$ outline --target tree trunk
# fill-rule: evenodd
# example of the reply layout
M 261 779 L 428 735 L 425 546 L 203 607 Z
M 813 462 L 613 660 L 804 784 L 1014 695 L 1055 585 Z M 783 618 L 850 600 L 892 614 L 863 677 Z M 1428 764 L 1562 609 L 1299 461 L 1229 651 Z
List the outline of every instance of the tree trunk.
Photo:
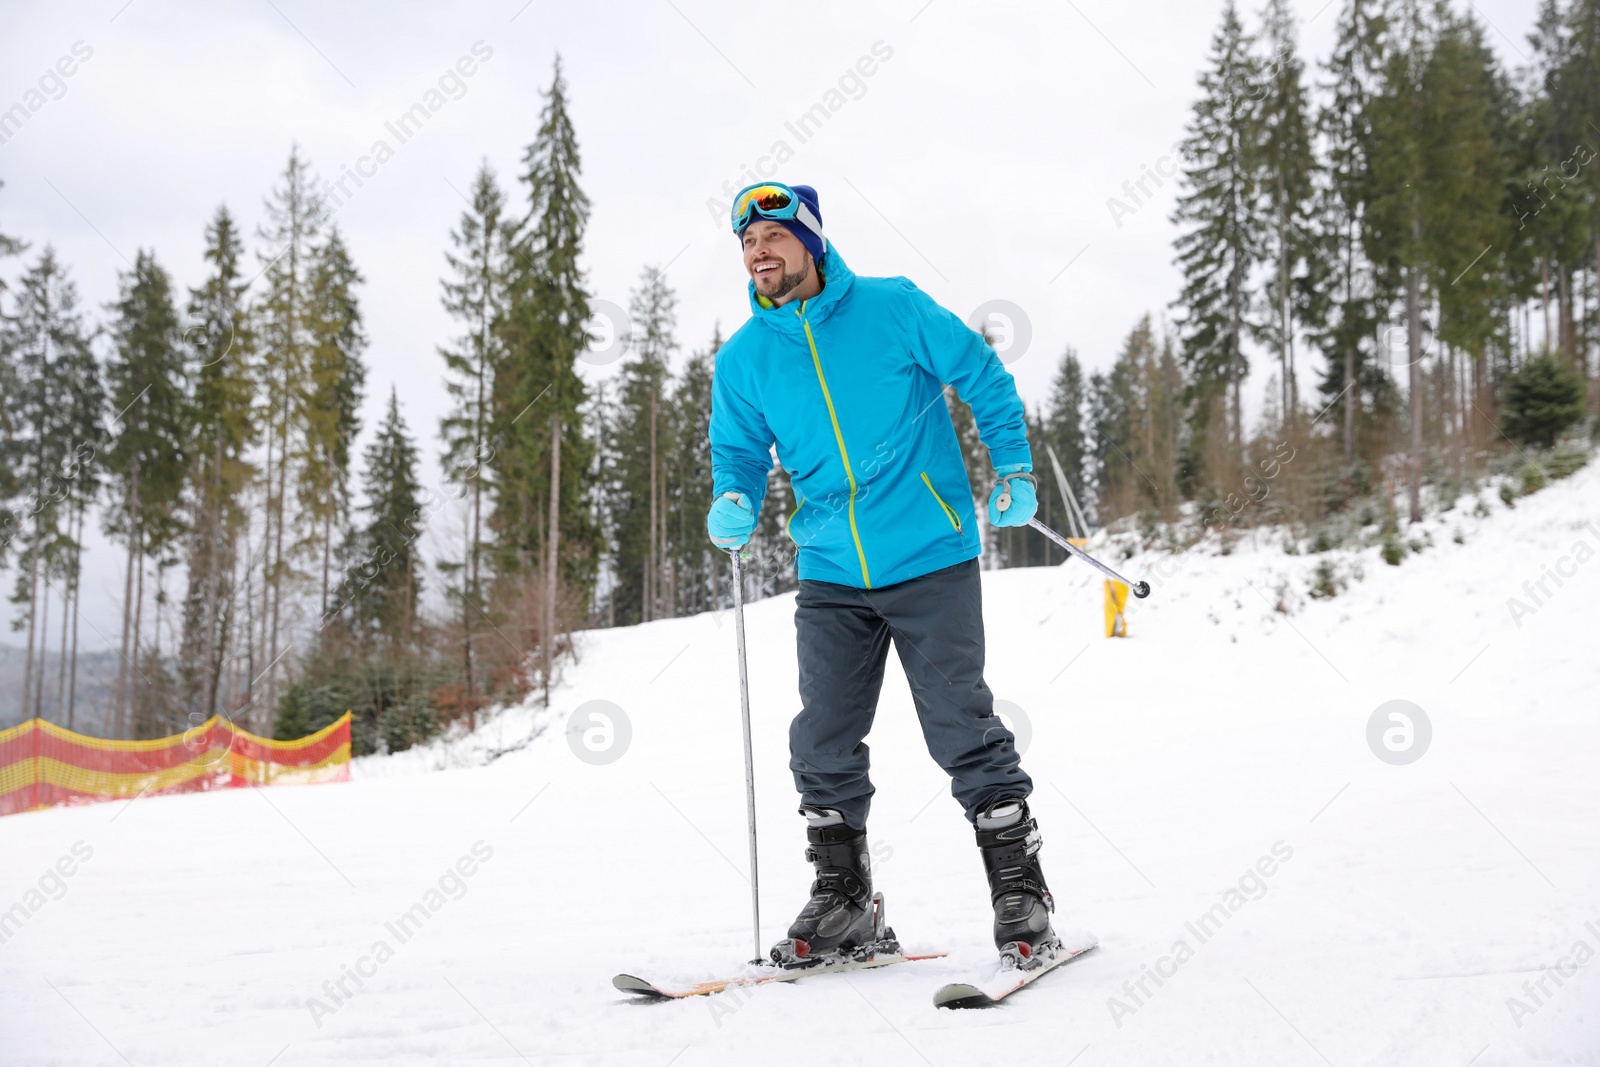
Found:
M 71 613 L 70 599 L 73 581 L 72 569 L 75 563 L 70 547 L 66 559 L 61 591 L 62 609 L 61 632 L 58 655 L 58 682 L 54 698 L 55 711 L 54 718 L 57 723 L 64 723 L 65 717 L 67 654 Z M 68 505 L 66 519 L 69 540 L 73 538 L 74 526 L 72 508 Z
M 130 480 L 130 493 L 127 511 L 127 531 L 129 550 L 125 580 L 124 605 L 116 702 L 114 738 L 120 739 L 126 737 L 127 715 L 131 678 L 128 671 L 132 632 L 131 624 L 134 570 L 138 566 L 136 529 L 138 522 L 139 500 L 139 457 L 134 456 Z
M 44 587 L 42 593 L 35 592 L 35 597 L 41 604 L 39 623 L 39 642 L 38 663 L 33 698 L 33 717 L 42 719 L 43 701 L 43 693 L 47 672 L 48 636 L 50 599 L 49 562 L 48 556 L 42 556 L 39 566 L 36 570 L 36 581 L 41 575 Z M 32 643 L 32 621 L 30 617 L 30 651 Z M 25 688 L 25 702 L 28 693 Z
M 1562 355 L 1577 366 L 1576 330 L 1573 319 L 1574 299 L 1571 270 L 1567 264 L 1561 263 L 1557 271 L 1558 294 L 1558 340 Z
M 1343 354 L 1343 451 L 1345 467 L 1348 471 L 1354 465 L 1355 383 L 1354 359 L 1355 345 L 1346 335 Z M 1347 226 L 1346 239 L 1345 305 L 1344 314 L 1348 314 L 1353 302 L 1353 286 L 1355 243 L 1356 239 Z M 1347 327 L 1348 323 L 1341 321 L 1341 327 Z
M 478 465 L 482 463 L 483 405 L 484 382 L 481 361 L 478 376 L 478 399 L 475 411 L 475 438 L 473 478 L 473 506 L 471 536 L 469 551 L 471 580 L 470 597 L 475 604 L 479 595 L 480 581 L 481 506 L 482 482 Z M 473 615 L 467 603 L 468 597 L 463 596 L 464 636 L 463 640 L 466 698 L 469 710 L 469 727 L 476 729 L 476 706 L 473 655 Z
M 39 551 L 38 546 L 40 522 L 37 510 L 34 517 L 34 534 L 29 552 L 29 602 L 27 618 L 28 641 L 26 650 L 24 684 L 20 709 L 23 716 L 27 717 L 30 702 L 29 698 L 32 691 L 34 667 L 35 611 Z
M 653 386 L 650 401 L 650 486 L 649 525 L 645 599 L 647 605 L 644 617 L 648 622 L 657 617 L 660 578 L 658 550 L 657 434 L 657 397 Z
M 1549 265 L 1548 256 L 1540 256 L 1541 278 L 1541 294 L 1543 315 L 1544 337 L 1544 350 L 1548 352 L 1551 348 L 1550 298 L 1549 271 Z
M 74 729 L 75 719 L 76 664 L 78 647 L 79 621 L 81 614 L 81 552 L 86 509 L 80 501 L 78 506 L 77 533 L 74 537 L 72 583 L 72 631 L 67 703 L 67 729 Z
M 545 703 L 548 708 L 551 677 L 554 659 L 553 649 L 556 633 L 556 599 L 558 590 L 559 516 L 562 420 L 557 413 L 552 419 L 551 467 L 545 586 L 543 659 L 544 693 Z
M 1409 496 L 1410 522 L 1418 522 L 1422 519 L 1421 496 L 1423 437 L 1423 388 L 1421 367 L 1420 304 L 1420 269 L 1411 266 L 1407 271 L 1406 288 L 1409 370 L 1409 406 L 1411 423 L 1409 469 Z M 1413 216 L 1413 235 L 1420 239 L 1421 219 Z
M 143 680 L 142 672 L 138 666 L 141 659 L 142 635 L 143 580 L 144 576 L 143 563 L 144 554 L 142 517 L 136 529 L 136 540 L 137 546 L 136 559 L 138 564 L 135 585 L 131 665 L 137 675 Z M 138 731 L 138 714 L 135 706 L 133 718 L 135 735 Z
M 337 497 L 337 490 L 333 483 L 334 477 L 331 462 L 325 460 L 325 473 L 328 477 L 330 496 L 324 518 L 324 547 L 322 573 L 321 606 L 321 617 L 325 618 L 327 613 L 329 580 L 331 557 L 332 520 L 334 508 L 334 501 Z
M 251 704 L 256 703 L 257 687 L 261 679 L 255 664 L 266 654 L 269 614 L 267 608 L 268 571 L 271 561 L 270 550 L 274 496 L 274 449 L 276 441 L 270 418 L 266 431 L 266 459 L 263 469 L 263 521 L 260 560 L 260 586 L 259 597 L 253 601 L 249 631 L 250 637 L 248 699 Z M 274 402 L 270 410 L 277 411 Z M 259 611 L 259 626 L 256 616 Z
M 210 527 L 207 550 L 206 603 L 203 610 L 201 653 L 205 671 L 203 712 L 207 719 L 216 714 L 218 692 L 222 667 L 227 651 L 223 632 L 221 596 L 221 581 L 222 561 L 219 557 L 223 537 L 222 462 L 222 431 L 220 421 L 214 429 L 211 478 Z M 231 578 L 234 549 L 230 542 L 227 553 L 229 574 Z M 228 610 L 231 615 L 232 585 L 230 581 Z
M 1282 404 L 1281 414 L 1283 426 L 1286 433 L 1292 423 L 1290 354 L 1289 337 L 1290 324 L 1288 251 L 1283 212 L 1280 207 L 1277 223 L 1279 256 L 1278 264 L 1280 336 L 1279 336 Z M 1281 172 L 1276 177 L 1281 206 L 1284 193 Z
M 280 459 L 278 469 L 279 480 L 275 510 L 275 542 L 271 575 L 272 602 L 270 623 L 269 656 L 267 671 L 267 696 L 262 733 L 272 736 L 277 704 L 277 665 L 279 657 L 278 645 L 282 587 L 283 552 L 282 546 L 286 489 L 287 453 L 287 438 L 290 415 L 289 400 L 289 385 L 286 372 L 284 387 L 284 403 L 279 442 Z

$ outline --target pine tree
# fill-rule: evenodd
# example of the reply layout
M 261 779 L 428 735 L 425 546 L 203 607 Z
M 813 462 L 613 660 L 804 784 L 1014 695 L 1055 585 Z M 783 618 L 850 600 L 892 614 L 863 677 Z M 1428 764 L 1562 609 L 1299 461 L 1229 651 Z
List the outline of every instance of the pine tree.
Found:
M 676 583 L 678 600 L 675 613 L 692 613 L 716 607 L 712 594 L 716 584 L 714 568 L 721 563 L 721 554 L 714 551 L 704 536 L 704 514 L 709 507 L 712 485 L 709 429 L 714 361 L 722 342 L 719 326 L 714 331 L 707 347 L 691 353 L 672 389 L 670 409 L 674 412 L 675 437 L 669 447 L 668 466 L 672 473 L 669 511 L 672 535 L 672 567 L 681 577 Z M 774 577 L 780 586 L 789 579 Z M 792 574 L 786 558 L 783 566 Z
M 1156 516 L 1174 518 L 1177 499 L 1176 469 L 1179 450 L 1175 413 L 1183 383 L 1170 345 L 1158 346 L 1151 318 L 1147 313 L 1132 329 L 1109 373 L 1091 375 L 1089 405 L 1091 413 L 1098 501 L 1103 523 L 1115 517 L 1146 510 L 1148 526 Z
M 1580 120 L 1583 128 L 1572 131 L 1576 136 L 1563 146 L 1564 154 L 1558 157 L 1557 171 L 1563 180 L 1571 180 L 1577 187 L 1573 198 L 1590 255 L 1587 272 L 1596 286 L 1600 288 L 1600 176 L 1593 160 L 1600 147 L 1599 121 L 1594 118 L 1600 114 L 1600 0 L 1573 0 L 1566 16 L 1570 42 L 1570 53 L 1560 81 L 1564 101 L 1561 114 Z M 1582 370 L 1587 374 L 1590 340 L 1597 332 L 1595 322 L 1584 324 L 1588 335 L 1576 341 L 1575 352 Z M 1567 179 L 1572 167 L 1579 171 L 1577 179 Z M 1600 389 L 1592 391 L 1592 399 L 1600 399 Z
M 483 563 L 486 552 L 484 521 L 484 493 L 493 470 L 491 440 L 495 365 L 501 356 L 495 327 L 505 306 L 508 234 L 504 197 L 486 161 L 476 175 L 470 209 L 462 214 L 459 229 L 450 235 L 454 251 L 445 254 L 453 276 L 442 282 L 444 307 L 464 330 L 451 347 L 439 348 L 447 368 L 446 389 L 454 404 L 450 413 L 441 420 L 440 432 L 444 445 L 443 463 L 446 479 L 468 497 L 467 538 L 460 563 L 447 562 L 442 569 L 461 575 L 452 593 L 460 602 L 465 702 L 474 723 L 478 702 L 473 643 L 485 602 Z
M 1316 253 L 1309 232 L 1313 165 L 1306 91 L 1302 82 L 1303 66 L 1296 52 L 1294 20 L 1287 0 L 1269 0 L 1262 17 L 1261 43 L 1268 49 L 1258 82 L 1259 130 L 1255 137 L 1255 173 L 1265 213 L 1260 222 L 1269 232 L 1260 243 L 1270 247 L 1274 271 L 1264 294 L 1271 313 L 1252 332 L 1255 338 L 1269 343 L 1278 350 L 1285 422 L 1292 430 L 1299 401 L 1294 353 L 1295 326 L 1315 292 L 1305 284 L 1307 260 Z
M 1311 332 L 1327 359 L 1327 371 L 1320 384 L 1324 406 L 1335 406 L 1340 412 L 1343 463 L 1348 470 L 1355 461 L 1356 413 L 1362 409 L 1364 396 L 1381 387 L 1384 369 L 1373 360 L 1370 342 L 1378 325 L 1378 308 L 1392 300 L 1392 294 L 1380 296 L 1375 292 L 1377 279 L 1365 256 L 1362 238 L 1367 205 L 1375 190 L 1370 166 L 1371 120 L 1368 109 L 1381 68 L 1387 22 L 1380 0 L 1348 0 L 1339 18 L 1336 46 L 1323 68 L 1329 80 L 1323 86 L 1325 102 L 1318 112 L 1316 126 L 1325 151 L 1326 164 L 1317 187 L 1315 213 L 1319 254 L 1310 259 L 1312 290 L 1326 296 L 1310 305 Z
M 241 277 L 242 246 L 237 224 L 225 207 L 219 207 L 206 229 L 205 259 L 212 271 L 200 288 L 191 288 L 185 334 L 193 384 L 193 447 L 185 501 L 189 530 L 186 552 L 187 587 L 177 681 L 189 710 L 204 720 L 221 709 L 224 668 L 232 646 L 238 601 L 235 575 L 239 561 L 239 543 L 248 519 L 244 495 L 257 472 L 248 455 L 257 435 L 255 403 L 257 384 L 250 361 L 255 351 L 245 303 L 246 282 Z
M 608 489 L 612 501 L 616 568 L 623 618 L 629 621 L 650 621 L 670 613 L 664 599 L 664 445 L 675 438 L 680 415 L 668 401 L 671 354 L 678 348 L 674 333 L 676 296 L 658 269 L 646 267 L 632 296 L 630 312 L 633 328 L 630 359 L 621 368 L 616 415 L 611 438 L 613 484 Z
M 1487 371 L 1488 349 L 1501 328 L 1497 311 L 1506 300 L 1505 255 L 1512 233 L 1505 195 L 1512 180 L 1510 139 L 1504 124 L 1515 100 L 1475 19 L 1457 17 L 1441 4 L 1437 9 L 1438 36 L 1422 78 L 1427 110 L 1427 229 L 1429 286 L 1436 295 L 1439 311 L 1437 338 L 1446 345 L 1444 366 L 1450 385 L 1444 392 L 1444 415 L 1473 443 L 1486 443 L 1494 432 L 1484 409 L 1491 389 Z M 1454 363 L 1457 350 L 1472 370 L 1473 387 L 1463 390 Z M 1582 238 L 1572 259 L 1562 262 L 1562 279 L 1570 278 L 1569 263 L 1582 263 Z M 1572 306 L 1570 283 L 1563 283 L 1567 308 Z
M 368 342 L 354 289 L 363 282 L 336 227 L 313 253 L 307 314 L 309 370 L 302 407 L 302 430 L 299 454 L 290 453 L 301 474 L 297 484 L 300 513 L 311 531 L 301 542 L 314 552 L 320 540 L 321 570 L 320 612 L 327 613 L 336 525 L 341 532 L 349 517 L 351 448 L 360 428 L 359 410 L 366 373 L 362 354 Z
M 1591 0 L 1575 0 L 1563 16 L 1544 10 L 1537 33 L 1529 40 L 1535 46 L 1534 72 L 1542 92 L 1531 135 L 1533 154 L 1520 178 L 1519 199 L 1537 212 L 1532 229 L 1543 262 L 1542 295 L 1547 305 L 1551 280 L 1555 287 L 1557 318 L 1554 346 L 1571 362 L 1579 362 L 1577 324 L 1573 321 L 1577 298 L 1574 274 L 1591 261 L 1586 254 L 1593 241 L 1597 203 L 1595 174 L 1575 161 L 1595 155 L 1595 106 L 1600 103 L 1600 16 Z
M 1403 287 L 1407 341 L 1410 444 L 1408 471 L 1410 520 L 1420 521 L 1423 466 L 1423 286 L 1427 265 L 1424 184 L 1428 176 L 1426 152 L 1428 112 L 1423 82 L 1428 56 L 1428 30 L 1417 0 L 1399 0 L 1384 62 L 1381 90 L 1371 101 L 1372 131 L 1370 158 L 1376 192 L 1366 208 L 1370 225 L 1366 234 L 1368 255 L 1383 276 L 1386 290 Z
M 79 634 L 82 560 L 87 512 L 96 503 L 104 481 L 97 455 L 106 446 L 106 396 L 100 366 L 91 348 L 87 333 L 80 327 L 64 330 L 60 341 L 57 379 L 61 386 L 60 417 L 70 451 L 60 472 L 62 506 L 68 524 L 61 542 L 62 578 L 62 622 L 56 698 L 56 720 L 73 729 L 75 722 L 78 638 Z M 70 652 L 68 621 L 70 617 Z
M 365 453 L 364 491 L 368 502 L 362 507 L 368 518 L 359 536 L 359 565 L 353 581 L 356 588 L 351 606 L 352 621 L 391 658 L 415 650 L 424 564 L 417 542 L 422 532 L 422 488 L 417 473 L 418 454 L 399 411 L 397 393 L 392 390 L 385 418 Z
M 315 248 L 321 235 L 326 205 L 313 193 L 314 181 L 297 147 L 293 147 L 280 184 L 265 205 L 267 222 L 257 233 L 267 246 L 261 253 L 263 287 L 254 311 L 260 354 L 258 366 L 265 405 L 264 422 L 266 449 L 263 472 L 264 518 L 259 631 L 253 644 L 247 673 L 253 687 L 261 684 L 262 691 L 249 693 L 251 704 L 261 708 L 267 724 L 257 731 L 271 734 L 271 718 L 276 710 L 284 617 L 284 588 L 293 582 L 292 541 L 285 551 L 291 466 L 290 445 L 298 442 L 305 425 L 304 403 L 311 392 L 311 276 Z
M 1530 360 L 1508 377 L 1504 385 L 1505 433 L 1528 444 L 1552 447 L 1559 435 L 1583 417 L 1585 384 L 1570 363 L 1550 352 Z
M 1084 413 L 1086 397 L 1082 367 L 1074 349 L 1068 347 L 1061 358 L 1047 403 L 1041 429 L 1041 442 L 1052 449 L 1079 504 L 1087 510 L 1092 504 L 1087 491 L 1086 469 L 1087 443 L 1085 436 Z M 1064 514 L 1070 505 L 1059 497 L 1049 453 L 1042 450 L 1034 456 L 1035 473 L 1039 480 L 1041 507 Z
M 1213 39 L 1208 68 L 1198 78 L 1203 95 L 1196 105 L 1182 148 L 1185 192 L 1180 195 L 1171 220 L 1186 230 L 1176 239 L 1177 262 L 1186 280 L 1174 306 L 1182 308 L 1182 356 L 1195 396 L 1196 437 L 1204 439 L 1215 400 L 1231 394 L 1231 424 L 1226 435 L 1235 464 L 1242 460 L 1244 438 L 1240 389 L 1249 366 L 1241 344 L 1251 324 L 1249 284 L 1252 270 L 1262 257 L 1258 220 L 1264 217 L 1260 190 L 1253 176 L 1261 109 L 1255 97 L 1260 79 L 1259 65 L 1231 0 Z M 1225 472 L 1209 471 L 1212 480 Z
M 1533 33 L 1527 37 L 1533 53 L 1525 74 L 1527 93 L 1516 115 L 1510 212 L 1515 220 L 1507 256 L 1512 294 L 1521 304 L 1537 300 L 1542 306 L 1543 336 L 1539 348 L 1552 347 L 1553 332 L 1549 304 L 1553 261 L 1572 261 L 1571 241 L 1588 235 L 1585 220 L 1574 215 L 1582 198 L 1568 195 L 1568 176 L 1561 173 L 1560 163 L 1578 142 L 1593 144 L 1583 116 L 1573 114 L 1572 80 L 1565 74 L 1575 63 L 1575 43 L 1569 18 L 1577 15 L 1578 4 L 1570 14 L 1562 11 L 1556 0 L 1543 0 Z M 1524 353 L 1534 350 L 1530 337 L 1523 337 Z M 1561 267 L 1556 264 L 1554 273 L 1559 278 Z M 1576 142 L 1567 140 L 1577 131 Z
M 118 415 L 106 464 L 111 476 L 113 504 L 104 515 L 107 532 L 129 543 L 125 580 L 122 645 L 113 736 L 125 736 L 127 712 L 151 684 L 142 647 L 145 559 L 155 555 L 163 570 L 169 561 L 167 553 L 182 533 L 181 497 L 192 426 L 178 317 L 173 304 L 170 280 L 151 252 L 140 251 L 132 270 L 121 278 L 121 297 L 113 309 L 114 352 L 107 371 L 111 407 Z M 140 676 L 138 693 L 130 671 Z M 146 733 L 160 724 L 145 723 Z
M 589 492 L 578 475 L 589 469 L 591 443 L 584 439 L 579 412 L 586 398 L 584 384 L 575 371 L 575 361 L 588 344 L 589 299 L 579 261 L 590 205 L 578 182 L 581 166 L 558 57 L 536 138 L 524 154 L 522 179 L 528 190 L 528 213 L 515 232 L 506 312 L 500 330 L 503 347 L 495 373 L 495 429 L 502 446 L 497 453 L 495 516 L 504 555 L 498 569 L 521 580 L 514 596 L 537 610 L 523 612 L 541 650 L 542 682 L 548 698 L 558 636 L 558 604 L 563 583 L 587 602 L 598 558 L 597 536 L 590 513 L 582 505 Z M 543 582 L 536 588 L 526 580 L 541 571 Z
M 20 564 L 10 601 L 21 609 L 11 625 L 28 631 L 21 706 L 25 715 L 42 716 L 50 594 L 56 591 L 51 576 L 66 576 L 63 609 L 71 593 L 81 540 L 74 532 L 76 516 L 87 504 L 93 485 L 90 470 L 99 412 L 83 410 L 94 398 L 93 358 L 78 307 L 77 290 L 49 245 L 34 266 L 25 272 L 17 292 L 14 313 L 0 321 L 0 367 L 5 368 L 6 390 L 0 399 L 5 427 L 5 464 L 15 495 L 3 535 L 8 547 L 18 555 Z

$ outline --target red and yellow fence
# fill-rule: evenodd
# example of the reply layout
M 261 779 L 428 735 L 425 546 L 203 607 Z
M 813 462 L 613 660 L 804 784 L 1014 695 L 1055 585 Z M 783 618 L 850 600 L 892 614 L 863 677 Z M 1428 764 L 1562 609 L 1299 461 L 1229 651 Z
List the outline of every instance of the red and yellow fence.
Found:
M 148 741 L 108 740 L 81 735 L 39 718 L 0 732 L 0 816 L 55 805 L 133 798 L 145 794 L 182 793 L 241 786 L 349 780 L 350 717 L 348 713 L 318 732 L 294 741 L 276 741 L 249 733 L 218 716 L 182 734 Z

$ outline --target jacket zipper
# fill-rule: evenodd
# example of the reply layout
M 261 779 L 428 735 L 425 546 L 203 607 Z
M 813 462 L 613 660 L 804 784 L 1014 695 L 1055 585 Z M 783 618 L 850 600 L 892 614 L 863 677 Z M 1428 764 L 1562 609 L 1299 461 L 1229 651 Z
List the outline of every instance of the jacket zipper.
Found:
M 840 426 L 822 368 L 818 352 L 809 322 L 804 315 L 806 301 L 802 301 L 795 314 L 801 319 L 819 381 L 845 469 L 849 486 L 848 518 L 862 573 L 865 588 L 871 589 L 870 577 L 857 526 L 854 505 L 857 492 L 857 486 Z
M 795 509 L 788 517 L 785 521 L 785 533 L 791 540 L 798 544 L 792 532 L 792 521 L 803 507 L 806 499 L 804 496 L 799 499 Z
M 920 476 L 942 509 L 956 531 L 961 533 L 961 525 L 959 517 L 944 501 L 932 484 L 925 470 Z

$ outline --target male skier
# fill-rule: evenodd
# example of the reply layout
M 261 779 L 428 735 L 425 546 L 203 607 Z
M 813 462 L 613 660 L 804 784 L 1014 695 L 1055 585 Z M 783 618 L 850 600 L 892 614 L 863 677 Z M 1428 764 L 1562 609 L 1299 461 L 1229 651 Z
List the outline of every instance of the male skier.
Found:
M 974 825 L 991 891 L 995 942 L 1002 955 L 1023 966 L 1049 956 L 1059 943 L 1048 919 L 1054 904 L 1039 864 L 1039 833 L 1025 801 L 1033 789 L 983 677 L 985 650 L 978 557 L 981 553 L 968 477 L 941 387 L 949 382 L 971 407 L 998 479 L 987 505 L 992 526 L 1025 525 L 1037 507 L 1023 407 L 1011 376 L 984 339 L 906 279 L 856 277 L 824 235 L 817 195 L 810 186 L 763 183 L 741 190 L 732 204 L 732 222 L 749 279 L 751 318 L 722 346 L 715 363 L 710 436 L 715 497 L 706 522 L 713 543 L 736 551 L 750 539 L 766 490 L 773 444 L 798 500 L 785 528 L 798 547 L 797 637 L 801 710 L 790 727 L 791 767 L 801 801 L 815 877 L 808 902 L 771 955 L 780 965 L 871 951 L 878 925 L 864 830 L 873 789 L 865 738 L 873 722 L 891 637 L 908 679 L 929 752 L 952 778 L 952 792 Z

